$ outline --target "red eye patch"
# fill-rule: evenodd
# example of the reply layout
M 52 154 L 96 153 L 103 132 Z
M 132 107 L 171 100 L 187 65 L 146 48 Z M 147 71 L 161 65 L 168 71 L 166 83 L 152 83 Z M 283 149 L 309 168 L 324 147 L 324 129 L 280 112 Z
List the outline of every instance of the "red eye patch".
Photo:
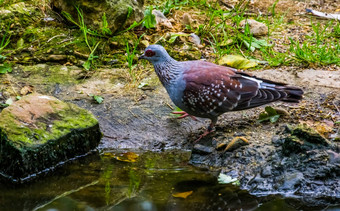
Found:
M 154 56 L 155 54 L 156 53 L 151 50 L 147 50 L 145 53 L 145 56 L 150 57 Z

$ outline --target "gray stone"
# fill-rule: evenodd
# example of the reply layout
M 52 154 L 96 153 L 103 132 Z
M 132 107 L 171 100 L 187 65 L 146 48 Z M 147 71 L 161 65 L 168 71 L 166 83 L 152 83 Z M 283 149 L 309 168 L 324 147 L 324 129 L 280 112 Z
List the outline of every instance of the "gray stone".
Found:
M 243 20 L 240 22 L 240 26 L 244 28 L 246 25 L 247 24 L 248 24 L 250 29 L 250 33 L 251 33 L 255 36 L 262 36 L 267 35 L 268 31 L 268 27 L 264 24 L 255 20 L 249 19 L 245 19 L 247 20 Z

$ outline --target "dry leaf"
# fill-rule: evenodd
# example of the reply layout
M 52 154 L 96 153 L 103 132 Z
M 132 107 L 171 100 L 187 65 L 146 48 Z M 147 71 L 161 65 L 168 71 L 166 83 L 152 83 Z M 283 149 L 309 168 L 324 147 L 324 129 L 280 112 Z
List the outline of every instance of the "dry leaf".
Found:
M 172 194 L 172 196 L 178 198 L 182 198 L 186 199 L 187 197 L 193 193 L 193 191 L 189 191 L 185 192 L 177 193 Z
M 20 91 L 21 96 L 22 95 L 26 95 L 33 92 L 34 88 L 32 85 L 28 85 L 24 86 Z
M 226 65 L 230 67 L 232 67 L 238 69 L 247 69 L 253 67 L 254 67 L 258 64 L 256 62 L 252 61 L 249 60 L 239 55 L 226 55 L 222 57 L 218 62 L 219 65 Z

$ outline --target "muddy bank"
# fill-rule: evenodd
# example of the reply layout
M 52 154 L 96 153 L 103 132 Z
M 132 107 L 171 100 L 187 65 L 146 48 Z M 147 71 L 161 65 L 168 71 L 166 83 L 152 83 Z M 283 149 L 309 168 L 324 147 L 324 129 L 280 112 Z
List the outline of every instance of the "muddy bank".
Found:
M 38 65 L 33 67 L 23 66 L 17 66 L 10 75 L 2 76 L 2 101 L 11 95 L 15 96 L 26 85 L 32 85 L 37 92 L 52 95 L 62 100 L 74 103 L 92 112 L 97 118 L 104 136 L 99 146 L 101 151 L 124 149 L 131 151 L 140 150 L 163 151 L 168 149 L 193 150 L 190 163 L 204 168 L 219 170 L 238 179 L 242 188 L 259 195 L 280 194 L 296 197 L 308 197 L 308 202 L 317 205 L 338 203 L 339 197 L 339 142 L 333 141 L 332 147 L 315 149 L 291 154 L 283 152 L 283 133 L 285 125 L 297 125 L 303 122 L 317 126 L 325 126 L 324 135 L 334 139 L 339 130 L 339 122 L 340 84 L 339 71 L 328 71 L 326 75 L 323 70 L 268 70 L 252 72 L 258 76 L 303 87 L 305 91 L 305 99 L 299 104 L 292 104 L 276 103 L 271 106 L 279 108 L 289 115 L 282 116 L 276 123 L 259 123 L 257 119 L 259 114 L 265 108 L 257 108 L 245 111 L 227 113 L 221 116 L 217 124 L 216 132 L 197 143 L 202 147 L 198 149 L 193 143 L 204 130 L 210 121 L 202 119 L 194 121 L 190 118 L 179 120 L 170 115 L 172 104 L 164 89 L 159 83 L 154 72 L 150 69 L 146 81 L 150 87 L 141 89 L 130 87 L 129 82 L 120 76 L 127 70 L 109 69 L 100 69 L 86 77 L 78 67 Z M 236 136 L 243 136 L 249 141 L 250 145 L 240 146 L 232 151 L 225 152 L 221 149 L 217 150 L 216 146 L 229 143 Z M 104 98 L 103 103 L 97 104 L 89 94 L 99 95 Z M 43 75 L 39 70 L 43 68 Z

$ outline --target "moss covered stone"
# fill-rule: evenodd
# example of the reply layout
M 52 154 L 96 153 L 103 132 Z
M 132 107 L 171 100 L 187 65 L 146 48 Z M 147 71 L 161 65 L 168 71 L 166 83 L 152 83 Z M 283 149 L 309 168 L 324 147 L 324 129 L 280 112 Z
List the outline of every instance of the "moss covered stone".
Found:
M 284 139 L 283 146 L 282 144 L 284 154 L 288 155 L 292 153 L 304 153 L 311 150 L 316 149 L 326 148 L 329 147 L 329 148 L 333 146 L 333 144 L 315 130 L 311 128 L 305 124 L 301 124 L 294 127 L 287 126 L 286 131 L 288 134 Z
M 52 0 L 51 3 L 57 10 L 66 12 L 70 14 L 74 20 L 78 20 L 78 13 L 75 6 L 78 6 L 84 13 L 83 17 L 85 24 L 91 28 L 98 30 L 101 30 L 103 23 L 103 18 L 104 12 L 107 20 L 108 28 L 113 32 L 127 25 L 129 26 L 134 21 L 138 22 L 143 19 L 143 6 L 144 0 L 107 0 L 103 1 L 91 0 Z
M 14 181 L 23 181 L 35 175 L 53 168 L 61 163 L 77 156 L 85 154 L 97 146 L 101 138 L 98 122 L 90 112 L 73 104 L 63 102 L 53 97 L 37 94 L 31 94 L 14 103 L 10 106 L 4 109 L 0 114 L 0 173 L 1 175 Z

